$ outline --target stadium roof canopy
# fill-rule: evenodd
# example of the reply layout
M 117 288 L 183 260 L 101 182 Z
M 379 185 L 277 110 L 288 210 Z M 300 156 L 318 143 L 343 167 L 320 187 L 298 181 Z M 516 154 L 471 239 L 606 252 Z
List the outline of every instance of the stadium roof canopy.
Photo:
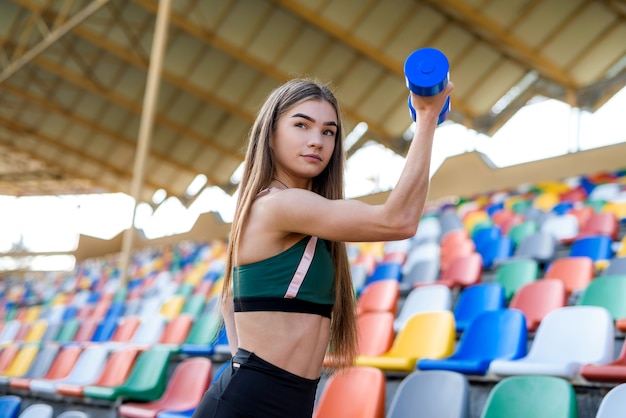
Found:
M 271 89 L 294 76 L 308 76 L 332 83 L 342 104 L 348 132 L 360 122 L 367 122 L 368 133 L 349 150 L 353 152 L 367 140 L 375 140 L 402 155 L 407 150 L 402 135 L 409 125 L 403 63 L 409 53 L 421 47 L 437 47 L 448 56 L 455 85 L 450 120 L 491 136 L 530 99 L 539 94 L 593 112 L 626 84 L 626 2 L 611 0 L 173 0 L 171 4 L 158 99 L 140 200 L 149 201 L 158 188 L 185 201 L 185 190 L 198 173 L 206 175 L 208 183 L 232 191 L 231 176 L 242 160 L 246 136 L 258 106 Z M 1 0 L 0 5 L 0 195 L 55 195 L 75 193 L 130 192 L 159 3 L 154 0 Z

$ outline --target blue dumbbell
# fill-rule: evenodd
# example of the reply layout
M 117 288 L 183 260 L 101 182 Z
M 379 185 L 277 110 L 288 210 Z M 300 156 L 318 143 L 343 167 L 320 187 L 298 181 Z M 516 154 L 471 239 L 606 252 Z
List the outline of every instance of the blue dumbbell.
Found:
M 444 90 L 448 83 L 449 79 L 449 64 L 445 55 L 439 50 L 432 48 L 423 48 L 415 51 L 408 56 L 405 62 L 404 67 L 405 78 L 407 87 L 414 93 L 421 96 L 433 96 Z M 445 104 L 440 113 L 438 120 L 438 124 L 442 123 L 447 117 L 450 111 L 450 97 L 447 97 Z M 409 93 L 408 103 L 410 114 L 413 121 L 415 121 L 416 117 L 415 111 L 411 103 L 411 97 Z

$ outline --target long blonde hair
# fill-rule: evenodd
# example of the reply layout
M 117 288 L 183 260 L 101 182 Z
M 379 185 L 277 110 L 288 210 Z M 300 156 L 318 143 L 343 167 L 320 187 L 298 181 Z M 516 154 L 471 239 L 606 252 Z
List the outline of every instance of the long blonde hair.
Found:
M 243 175 L 240 183 L 236 209 L 231 228 L 224 278 L 222 300 L 227 299 L 232 282 L 232 270 L 235 265 L 236 255 L 242 233 L 242 226 L 246 224 L 251 206 L 258 193 L 269 186 L 274 174 L 275 167 L 270 145 L 270 139 L 273 135 L 280 117 L 294 106 L 307 100 L 325 100 L 333 106 L 337 114 L 338 122 L 334 152 L 328 165 L 322 173 L 313 179 L 312 191 L 328 199 L 342 199 L 344 195 L 343 188 L 344 157 L 342 124 L 339 104 L 329 87 L 307 79 L 292 79 L 272 91 L 260 109 L 249 135 Z M 332 314 L 330 338 L 328 353 L 334 360 L 336 367 L 340 368 L 352 365 L 356 354 L 357 339 L 356 322 L 356 303 L 345 244 L 341 242 L 329 242 L 331 255 L 335 269 L 335 302 Z

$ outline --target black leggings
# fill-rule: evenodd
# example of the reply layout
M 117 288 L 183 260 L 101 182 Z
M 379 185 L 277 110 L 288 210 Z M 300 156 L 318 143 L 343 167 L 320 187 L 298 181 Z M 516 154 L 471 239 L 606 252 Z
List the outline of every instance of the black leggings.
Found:
M 312 418 L 316 392 L 319 379 L 307 379 L 293 374 L 274 365 L 247 351 L 240 348 L 220 377 L 208 390 L 193 414 L 192 418 L 296 418 Z

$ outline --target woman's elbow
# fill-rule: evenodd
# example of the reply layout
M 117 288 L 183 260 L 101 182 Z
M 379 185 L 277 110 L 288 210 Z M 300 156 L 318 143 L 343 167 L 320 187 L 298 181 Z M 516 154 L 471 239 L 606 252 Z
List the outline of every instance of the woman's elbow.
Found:
M 416 232 L 417 232 L 418 222 L 405 218 L 393 224 L 390 229 L 391 234 L 390 240 L 402 240 L 409 239 L 415 236 Z

